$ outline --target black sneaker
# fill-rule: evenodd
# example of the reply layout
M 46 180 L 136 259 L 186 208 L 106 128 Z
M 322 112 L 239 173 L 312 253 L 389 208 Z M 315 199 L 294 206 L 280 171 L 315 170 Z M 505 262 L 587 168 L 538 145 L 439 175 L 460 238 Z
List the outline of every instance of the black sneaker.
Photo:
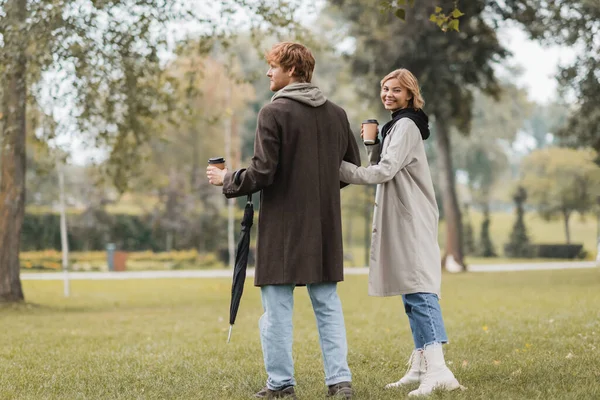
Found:
M 272 390 L 267 387 L 265 387 L 254 395 L 255 398 L 264 398 L 268 399 L 281 398 L 285 398 L 296 399 L 295 391 L 294 386 L 288 386 L 278 390 Z
M 329 386 L 328 397 L 339 397 L 347 399 L 351 399 L 353 394 L 353 390 L 350 382 L 341 382 L 336 384 Z

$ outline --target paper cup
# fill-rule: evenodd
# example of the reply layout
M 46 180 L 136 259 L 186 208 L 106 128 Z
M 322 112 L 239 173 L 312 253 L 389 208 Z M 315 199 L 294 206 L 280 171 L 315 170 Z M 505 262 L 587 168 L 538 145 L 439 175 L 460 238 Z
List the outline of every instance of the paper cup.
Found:
M 210 158 L 208 161 L 208 164 L 212 166 L 216 167 L 222 170 L 225 168 L 225 159 L 222 157 L 218 157 L 214 158 Z
M 378 121 L 375 119 L 370 119 L 362 122 L 363 140 L 365 144 L 370 145 L 376 143 L 377 139 L 377 135 Z

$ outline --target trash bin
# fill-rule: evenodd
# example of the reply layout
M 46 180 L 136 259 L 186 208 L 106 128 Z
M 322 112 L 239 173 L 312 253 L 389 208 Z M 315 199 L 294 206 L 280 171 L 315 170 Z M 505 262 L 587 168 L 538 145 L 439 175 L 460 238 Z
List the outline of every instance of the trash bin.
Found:
M 114 271 L 114 254 L 116 249 L 116 245 L 113 243 L 108 243 L 106 246 L 107 256 L 107 260 L 108 270 L 110 271 Z
M 116 245 L 113 243 L 109 243 L 106 245 L 107 257 L 107 263 L 109 271 L 126 271 L 127 252 L 121 251 L 116 251 Z
M 114 271 L 126 271 L 127 252 L 121 251 L 116 251 L 114 254 Z

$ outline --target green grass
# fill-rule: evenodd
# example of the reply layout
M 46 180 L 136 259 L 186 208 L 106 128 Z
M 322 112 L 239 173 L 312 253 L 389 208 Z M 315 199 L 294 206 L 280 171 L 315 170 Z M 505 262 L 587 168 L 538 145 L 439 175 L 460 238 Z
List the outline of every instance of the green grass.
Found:
M 62 298 L 62 282 L 24 281 L 27 305 L 0 307 L 0 399 L 247 399 L 264 385 L 265 376 L 256 323 L 261 313 L 259 291 L 248 281 L 231 344 L 226 344 L 230 282 L 226 279 L 173 280 L 109 281 L 73 281 L 71 298 Z M 594 270 L 444 275 L 442 306 L 451 343 L 446 346 L 447 361 L 467 391 L 435 394 L 433 398 L 458 399 L 600 399 L 600 270 Z M 348 332 L 349 360 L 357 399 L 386 399 L 405 398 L 409 389 L 383 390 L 384 384 L 397 380 L 405 370 L 405 363 L 412 346 L 408 324 L 399 297 L 373 298 L 366 295 L 367 276 L 349 276 L 340 288 Z M 297 288 L 294 322 L 297 393 L 301 399 L 317 399 L 326 397 L 316 328 L 306 289 Z

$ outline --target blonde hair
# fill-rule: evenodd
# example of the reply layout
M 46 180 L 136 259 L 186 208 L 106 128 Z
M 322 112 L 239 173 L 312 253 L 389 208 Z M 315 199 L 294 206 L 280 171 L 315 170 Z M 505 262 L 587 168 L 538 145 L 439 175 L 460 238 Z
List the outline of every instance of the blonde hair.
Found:
M 418 82 L 416 78 L 411 72 L 406 69 L 401 68 L 393 71 L 388 74 L 380 81 L 381 88 L 388 80 L 396 78 L 399 81 L 401 86 L 408 90 L 412 97 L 409 101 L 409 106 L 417 110 L 422 108 L 424 106 L 425 102 L 421 94 L 420 88 Z
M 291 42 L 281 42 L 273 46 L 271 50 L 265 53 L 266 62 L 270 63 L 274 62 L 280 65 L 287 71 L 294 67 L 294 75 L 302 82 L 310 83 L 315 65 L 315 60 L 310 50 L 302 44 Z

